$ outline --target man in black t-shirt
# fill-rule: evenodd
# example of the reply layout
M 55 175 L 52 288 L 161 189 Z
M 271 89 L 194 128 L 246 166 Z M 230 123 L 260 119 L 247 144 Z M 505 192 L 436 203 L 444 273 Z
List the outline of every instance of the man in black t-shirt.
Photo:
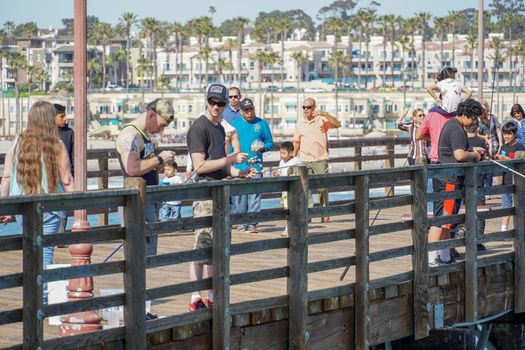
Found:
M 187 134 L 187 144 L 193 166 L 196 181 L 210 181 L 221 180 L 229 175 L 249 178 L 254 175 L 253 169 L 241 171 L 230 165 L 241 163 L 246 160 L 248 155 L 244 153 L 236 152 L 226 155 L 225 150 L 225 132 L 223 127 L 220 123 L 220 118 L 228 99 L 227 88 L 219 84 L 213 84 L 208 88 L 206 103 L 206 112 L 197 119 L 190 127 Z M 194 281 L 203 279 L 203 265 L 207 265 L 207 277 L 213 277 L 213 267 L 209 259 L 202 261 L 190 263 L 190 280 Z M 194 248 L 200 248 L 211 247 L 213 239 L 213 229 L 209 228 L 195 229 L 195 243 Z M 192 293 L 191 301 L 188 307 L 190 311 L 213 306 L 213 292 L 209 289 L 207 297 L 203 301 L 200 294 L 197 290 Z M 213 214 L 213 205 L 211 200 L 195 201 L 193 205 L 193 217 L 209 216 Z
M 480 103 L 472 99 L 467 99 L 459 104 L 457 110 L 457 116 L 447 121 L 444 126 L 439 137 L 438 150 L 439 163 L 476 162 L 480 160 L 483 153 L 483 148 L 475 147 L 470 152 L 467 135 L 464 128 L 469 126 L 475 122 L 482 113 L 482 108 Z M 458 177 L 452 177 L 450 178 L 434 178 L 433 181 L 434 192 L 443 192 L 455 185 L 454 191 L 461 188 L 464 179 Z M 448 249 L 441 249 L 443 250 L 429 252 L 429 265 L 434 266 L 445 263 L 451 262 L 450 253 Z M 429 230 L 428 242 L 433 242 L 443 239 L 447 239 L 450 228 L 444 228 L 437 226 L 431 226 Z M 444 201 L 436 201 L 434 204 L 434 216 L 437 217 L 443 215 Z M 456 214 L 459 209 L 460 200 L 456 200 L 451 215 Z

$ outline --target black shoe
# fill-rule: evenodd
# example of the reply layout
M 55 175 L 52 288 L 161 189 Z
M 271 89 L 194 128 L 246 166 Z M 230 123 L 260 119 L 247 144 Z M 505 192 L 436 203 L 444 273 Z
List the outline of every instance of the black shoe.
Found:
M 155 314 L 153 314 L 149 312 L 146 315 L 146 321 L 156 319 L 159 317 Z
M 482 244 L 477 244 L 477 251 L 485 251 L 487 250 L 485 246 Z
M 460 257 L 460 253 L 454 248 L 450 248 L 450 253 L 451 259 L 459 259 Z

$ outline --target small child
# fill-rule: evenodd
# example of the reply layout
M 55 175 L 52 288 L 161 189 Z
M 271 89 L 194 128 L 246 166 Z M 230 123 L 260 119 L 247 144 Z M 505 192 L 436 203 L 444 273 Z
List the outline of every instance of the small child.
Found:
M 483 148 L 485 155 L 490 155 L 489 148 L 489 144 L 486 138 L 479 136 L 478 131 L 479 123 L 474 121 L 470 126 L 465 128 L 466 133 L 468 138 L 469 150 L 471 150 L 475 147 Z M 484 219 L 479 219 L 478 224 L 478 237 L 484 234 L 485 228 L 486 223 Z M 485 174 L 478 175 L 478 188 L 484 188 L 484 182 Z M 485 205 L 485 197 L 482 195 L 478 195 L 478 205 Z M 477 246 L 477 251 L 485 251 L 486 249 L 483 244 L 479 243 Z
M 458 69 L 451 67 L 444 67 L 436 78 L 437 83 L 427 88 L 428 93 L 437 101 L 441 108 L 447 113 L 455 113 L 457 109 L 458 104 L 464 100 L 462 94 L 462 93 L 466 94 L 466 99 L 470 98 L 473 93 L 459 81 L 454 78 Z M 439 92 L 439 96 L 435 94 Z
M 287 176 L 293 174 L 293 169 L 297 166 L 302 165 L 302 163 L 298 157 L 294 157 L 293 153 L 294 147 L 292 142 L 286 141 L 281 144 L 280 151 L 280 158 L 279 169 L 273 171 L 273 176 Z M 281 200 L 282 201 L 282 205 L 286 210 L 288 207 L 288 199 L 287 192 L 283 192 Z M 288 236 L 287 228 L 286 226 L 284 230 L 281 234 L 281 236 L 286 237 Z
M 160 220 L 165 221 L 177 219 L 181 219 L 181 201 L 166 201 L 160 210 Z M 164 164 L 164 173 L 165 177 L 160 183 L 160 185 L 168 185 L 183 184 L 182 180 L 177 175 L 177 163 L 173 161 L 173 164 Z
M 502 130 L 504 142 L 500 152 L 496 157 L 499 160 L 507 160 L 515 158 L 515 152 L 525 150 L 524 146 L 516 141 L 518 126 L 514 121 L 509 121 L 502 126 Z M 504 193 L 502 196 L 502 208 L 509 208 L 513 206 L 512 193 Z M 512 184 L 512 172 L 504 172 L 502 185 L 508 185 Z M 505 231 L 508 230 L 508 225 L 510 216 L 502 217 L 501 226 L 501 231 Z

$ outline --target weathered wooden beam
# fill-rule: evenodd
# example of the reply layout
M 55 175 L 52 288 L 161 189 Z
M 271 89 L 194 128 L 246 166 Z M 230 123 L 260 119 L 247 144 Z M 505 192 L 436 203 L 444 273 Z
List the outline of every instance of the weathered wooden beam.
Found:
M 414 271 L 413 296 L 414 328 L 414 333 L 415 339 L 420 339 L 428 336 L 430 328 L 429 321 L 429 297 L 428 293 L 429 283 L 428 256 L 428 237 L 427 214 L 427 171 L 426 166 L 414 171 L 411 189 L 413 196 L 411 211 L 413 219 L 412 238 L 414 250 L 412 257 L 412 267 Z
M 126 264 L 126 269 L 124 273 L 124 285 L 126 300 L 124 311 L 125 332 L 126 347 L 132 349 L 146 349 L 146 343 L 145 318 L 146 313 L 145 308 L 146 271 L 145 264 L 145 251 L 146 241 L 145 218 L 144 214 L 146 201 L 145 196 L 145 190 L 146 184 L 144 179 L 140 178 L 127 178 L 124 183 L 125 188 L 132 188 L 138 190 L 138 194 L 127 196 L 124 208 L 124 224 L 126 231 L 126 238 L 124 248 L 124 252 Z
M 308 187 L 308 176 L 306 167 L 300 167 L 299 172 L 300 176 L 296 181 L 290 182 L 288 192 L 289 222 L 288 220 L 289 247 L 287 257 L 287 264 L 289 268 L 289 275 L 287 279 L 287 292 L 289 299 L 289 349 L 306 349 L 308 341 L 307 325 L 308 309 L 308 288 L 307 279 L 308 247 L 307 243 L 308 239 L 308 223 L 307 219 L 308 215 L 307 195 Z
M 465 169 L 465 214 L 466 234 L 465 240 L 466 245 L 465 264 L 465 322 L 476 322 L 478 315 L 478 276 L 477 253 L 477 237 L 478 233 L 477 202 L 478 174 L 476 166 Z
M 515 190 L 514 200 L 515 214 L 514 218 L 515 236 L 514 240 L 515 278 L 515 308 L 514 306 L 515 313 L 525 312 L 525 178 L 518 176 L 514 176 Z M 515 169 L 522 174 L 525 173 L 525 164 L 518 164 Z
M 26 350 L 40 348 L 44 339 L 43 320 L 41 313 L 43 293 L 42 273 L 43 267 L 43 249 L 41 242 L 43 235 L 43 209 L 40 202 L 29 202 L 23 204 L 23 311 L 23 349 Z
M 98 188 L 101 189 L 108 189 L 109 182 L 108 169 L 109 171 L 108 164 L 108 159 L 106 158 L 99 158 L 98 161 L 99 170 L 103 172 L 102 176 L 98 178 Z M 108 211 L 106 207 L 103 213 L 99 214 L 99 220 L 98 218 L 99 224 L 100 226 L 104 226 L 108 225 Z
M 356 177 L 356 192 L 355 190 L 356 206 L 355 220 L 356 232 L 355 244 L 356 268 L 355 297 L 355 345 L 357 350 L 367 350 L 369 346 L 368 334 L 370 322 L 369 313 L 368 293 L 369 287 L 369 221 L 369 175 L 361 175 Z
M 227 185 L 222 187 L 217 187 L 212 189 L 213 208 L 213 216 L 212 220 L 214 232 L 213 237 L 212 257 L 213 271 L 213 282 L 214 298 L 212 328 L 213 336 L 212 341 L 214 350 L 230 349 L 230 334 L 231 322 L 230 299 L 230 265 L 231 243 L 231 220 L 230 197 L 230 186 Z

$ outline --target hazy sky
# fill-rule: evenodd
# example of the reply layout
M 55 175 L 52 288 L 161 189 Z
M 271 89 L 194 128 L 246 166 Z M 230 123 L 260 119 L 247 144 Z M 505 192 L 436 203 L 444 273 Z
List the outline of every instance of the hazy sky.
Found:
M 136 13 L 140 17 L 152 16 L 161 20 L 185 22 L 190 18 L 207 15 L 210 6 L 215 6 L 216 10 L 214 21 L 216 25 L 229 18 L 240 16 L 254 19 L 260 11 L 268 12 L 276 9 L 287 10 L 301 8 L 314 19 L 320 8 L 329 4 L 334 0 L 224 0 L 220 1 L 200 0 L 88 0 L 88 14 L 97 16 L 102 21 L 115 24 L 122 13 L 128 11 Z M 9 19 L 17 24 L 35 20 L 40 28 L 55 27 L 61 27 L 61 18 L 73 17 L 73 6 L 74 0 L 0 0 L 0 26 Z M 477 7 L 478 0 L 442 0 L 438 1 L 420 0 L 376 0 L 381 4 L 378 13 L 383 14 L 389 13 L 407 17 L 422 11 L 429 12 L 436 16 L 444 16 L 451 10 L 458 10 L 470 7 Z M 371 0 L 359 0 L 359 4 L 365 6 L 369 4 Z M 491 0 L 485 0 L 485 7 Z

